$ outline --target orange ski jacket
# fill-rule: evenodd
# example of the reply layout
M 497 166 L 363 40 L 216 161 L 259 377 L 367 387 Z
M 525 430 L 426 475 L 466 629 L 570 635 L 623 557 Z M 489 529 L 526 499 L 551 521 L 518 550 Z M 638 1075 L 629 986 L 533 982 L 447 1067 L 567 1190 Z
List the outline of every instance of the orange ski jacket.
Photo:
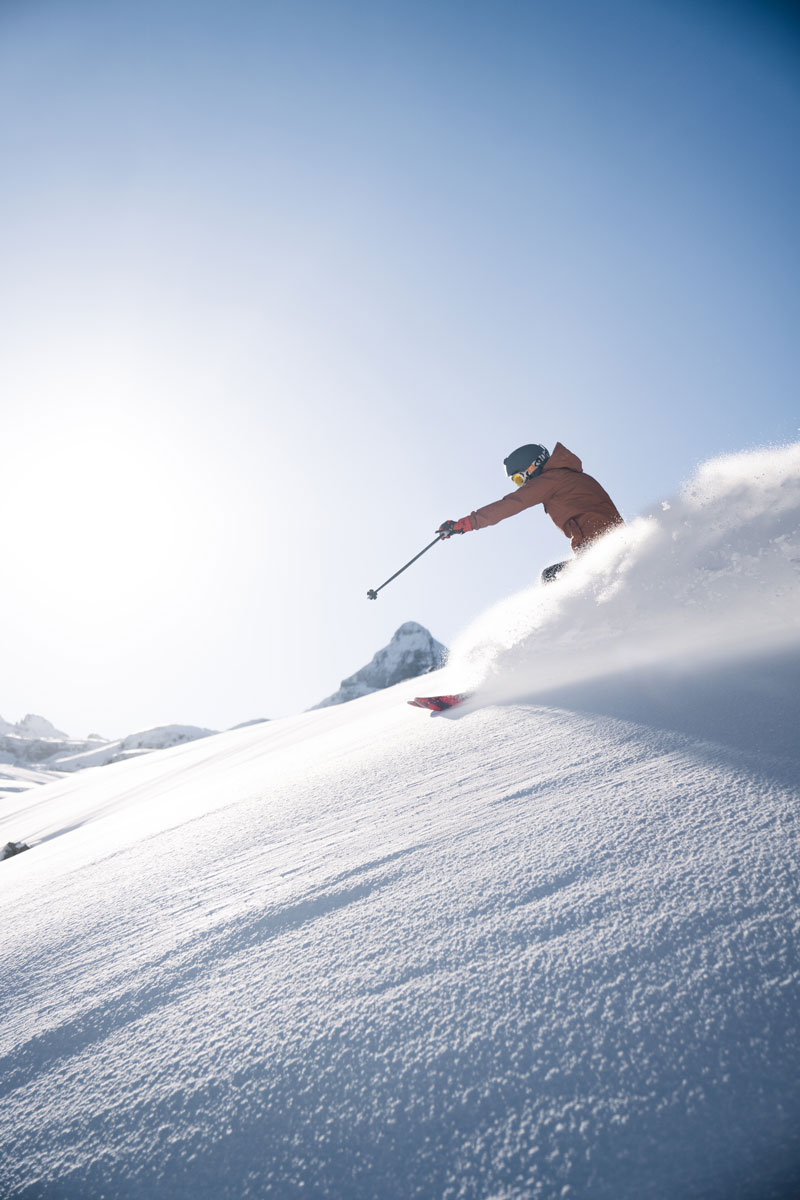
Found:
M 542 504 L 545 511 L 571 541 L 572 549 L 576 551 L 615 526 L 625 523 L 607 493 L 594 478 L 583 472 L 581 460 L 558 442 L 539 475 L 529 479 L 523 486 L 499 500 L 473 511 L 469 518 L 473 529 L 479 529 L 496 524 L 500 521 L 538 504 Z

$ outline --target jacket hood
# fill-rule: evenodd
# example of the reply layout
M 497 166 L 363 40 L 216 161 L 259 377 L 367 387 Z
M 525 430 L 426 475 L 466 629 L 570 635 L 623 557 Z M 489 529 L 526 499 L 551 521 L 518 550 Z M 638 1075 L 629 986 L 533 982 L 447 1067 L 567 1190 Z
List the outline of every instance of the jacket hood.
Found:
M 567 469 L 580 472 L 582 469 L 582 463 L 580 459 L 559 442 L 557 442 L 547 462 L 543 468 L 543 472 L 552 469 Z

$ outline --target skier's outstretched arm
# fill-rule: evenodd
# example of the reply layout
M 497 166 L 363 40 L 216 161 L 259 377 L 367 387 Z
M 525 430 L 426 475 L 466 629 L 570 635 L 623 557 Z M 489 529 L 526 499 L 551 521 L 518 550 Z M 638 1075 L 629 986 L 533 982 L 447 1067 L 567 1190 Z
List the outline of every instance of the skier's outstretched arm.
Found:
M 456 522 L 452 521 L 445 522 L 437 531 L 444 539 L 456 533 L 462 533 L 487 527 L 495 524 L 543 501 L 545 497 L 544 490 L 539 484 L 539 479 L 530 479 L 526 485 L 494 502 L 482 507 Z

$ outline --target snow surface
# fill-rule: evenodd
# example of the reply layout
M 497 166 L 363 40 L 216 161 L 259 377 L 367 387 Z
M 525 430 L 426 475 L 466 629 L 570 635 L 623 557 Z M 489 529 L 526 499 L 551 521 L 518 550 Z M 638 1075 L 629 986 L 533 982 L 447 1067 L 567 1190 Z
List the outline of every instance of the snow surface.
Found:
M 0 991 L 0 1195 L 31 1198 L 332 1197 L 650 1200 L 785 1200 L 800 1194 L 800 989 L 798 863 L 800 663 L 800 446 L 708 465 L 670 507 L 607 539 L 550 588 L 509 598 L 462 637 L 446 671 L 425 678 L 433 692 L 467 682 L 478 689 L 470 713 L 433 718 L 405 705 L 419 680 L 347 704 L 236 731 L 46 785 L 3 810 L 0 838 L 33 846 L 0 865 L 6 933 Z

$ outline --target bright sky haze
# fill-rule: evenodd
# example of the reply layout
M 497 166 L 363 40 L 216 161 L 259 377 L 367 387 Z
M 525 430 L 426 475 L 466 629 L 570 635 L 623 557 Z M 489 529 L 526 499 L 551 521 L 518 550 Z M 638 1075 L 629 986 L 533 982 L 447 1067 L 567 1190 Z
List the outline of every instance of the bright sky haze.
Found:
M 173 721 L 217 727 L 302 710 L 333 691 L 407 620 L 418 620 L 448 644 L 482 607 L 525 586 L 569 547 L 541 509 L 435 548 L 371 603 L 365 596 L 432 539 L 437 526 L 507 492 L 501 459 L 523 442 L 566 443 L 630 518 L 674 492 L 699 461 L 727 452 L 795 440 L 798 426 L 800 38 L 790 6 L 609 0 L 605 3 L 309 2 L 32 2 L 0 4 L 0 147 L 3 158 L 0 392 L 4 564 L 0 712 L 9 721 L 39 711 L 70 732 L 114 735 Z

